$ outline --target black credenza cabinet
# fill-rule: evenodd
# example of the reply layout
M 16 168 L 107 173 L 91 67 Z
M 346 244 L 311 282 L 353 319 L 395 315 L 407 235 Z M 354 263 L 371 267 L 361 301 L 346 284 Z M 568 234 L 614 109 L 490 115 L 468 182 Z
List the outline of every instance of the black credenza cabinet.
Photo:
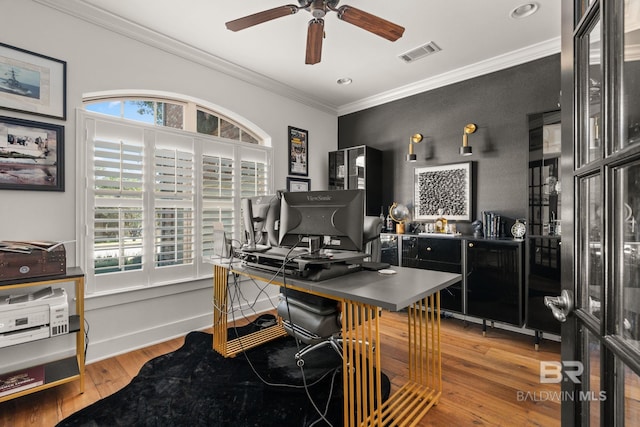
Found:
M 426 269 L 456 273 L 462 273 L 462 253 L 461 249 L 462 241 L 457 239 L 434 238 L 430 238 L 411 236 L 403 236 L 402 241 L 402 254 L 401 258 L 403 267 L 408 267 Z M 463 312 L 463 307 L 462 303 L 463 299 L 462 281 L 458 281 L 441 292 L 441 308 L 458 312 Z
M 446 311 L 451 311 L 487 320 L 523 326 L 525 318 L 525 244 L 524 240 L 474 238 L 466 236 L 450 237 L 407 235 L 397 235 L 389 233 L 381 236 L 388 246 L 382 255 L 382 261 L 395 265 L 392 261 L 399 257 L 402 267 L 419 268 L 458 273 L 462 273 L 462 280 L 441 291 L 441 308 Z
M 381 261 L 388 263 L 393 266 L 400 266 L 399 241 L 399 236 L 395 234 L 388 234 L 384 233 L 380 236 L 381 240 Z
M 466 246 L 466 282 L 467 314 L 484 319 L 503 322 L 519 326 L 524 324 L 524 280 L 523 245 L 504 244 L 503 242 L 483 241 L 467 241 Z

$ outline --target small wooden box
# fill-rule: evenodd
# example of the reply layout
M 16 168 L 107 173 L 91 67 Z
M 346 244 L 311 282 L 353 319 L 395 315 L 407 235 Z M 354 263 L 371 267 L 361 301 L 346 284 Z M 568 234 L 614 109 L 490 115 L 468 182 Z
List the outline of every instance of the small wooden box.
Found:
M 62 275 L 66 273 L 66 251 L 63 244 L 55 242 L 32 242 L 0 241 L 0 282 L 25 278 L 25 279 L 37 277 Z

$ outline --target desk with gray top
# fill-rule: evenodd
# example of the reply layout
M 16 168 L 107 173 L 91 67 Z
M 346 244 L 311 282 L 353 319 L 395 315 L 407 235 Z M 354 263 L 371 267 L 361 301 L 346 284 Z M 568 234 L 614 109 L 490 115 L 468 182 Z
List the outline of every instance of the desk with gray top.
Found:
M 386 275 L 373 271 L 362 271 L 318 282 L 307 281 L 289 277 L 275 276 L 271 273 L 245 267 L 239 263 L 214 264 L 214 291 L 213 348 L 225 357 L 232 357 L 241 352 L 286 334 L 280 320 L 277 325 L 234 340 L 227 340 L 228 279 L 230 273 L 340 301 L 342 306 L 343 369 L 344 405 L 344 426 L 415 425 L 440 398 L 442 386 L 440 340 L 440 290 L 460 280 L 460 274 L 399 267 L 394 267 L 396 274 Z M 382 400 L 381 390 L 380 347 L 365 344 L 380 342 L 380 329 L 378 312 L 380 308 L 395 311 L 408 308 L 408 382 L 393 393 L 382 406 L 373 404 Z M 364 322 L 358 322 L 353 319 L 369 319 Z

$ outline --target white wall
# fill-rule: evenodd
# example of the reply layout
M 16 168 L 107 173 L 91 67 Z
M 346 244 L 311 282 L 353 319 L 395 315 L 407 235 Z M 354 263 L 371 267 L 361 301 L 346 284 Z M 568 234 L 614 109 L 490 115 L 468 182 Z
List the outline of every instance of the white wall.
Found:
M 337 119 L 335 115 L 255 86 L 197 63 L 182 58 L 29 0 L 0 0 L 2 15 L 0 39 L 3 43 L 62 60 L 67 61 L 67 120 L 63 121 L 1 110 L 1 115 L 65 125 L 65 193 L 0 190 L 0 240 L 45 239 L 59 241 L 77 240 L 76 234 L 84 219 L 78 216 L 76 186 L 77 169 L 75 109 L 81 108 L 83 94 L 112 90 L 151 90 L 178 93 L 205 100 L 229 110 L 257 125 L 271 137 L 274 149 L 274 174 L 276 190 L 285 188 L 287 171 L 287 125 L 309 130 L 309 171 L 313 189 L 325 189 L 327 181 L 327 152 L 337 148 Z M 211 325 L 212 282 L 206 280 L 139 291 L 131 294 L 100 297 L 88 296 L 86 303 L 86 318 L 90 324 L 88 361 L 96 360 Z M 7 366 L 20 367 L 36 360 L 36 353 L 45 352 L 45 359 L 69 350 L 68 343 L 48 343 L 27 346 L 28 354 L 22 348 L 0 349 L 3 364 L 0 371 L 8 371 Z M 67 244 L 68 265 L 78 265 L 75 245 Z M 258 307 L 269 308 L 267 302 Z

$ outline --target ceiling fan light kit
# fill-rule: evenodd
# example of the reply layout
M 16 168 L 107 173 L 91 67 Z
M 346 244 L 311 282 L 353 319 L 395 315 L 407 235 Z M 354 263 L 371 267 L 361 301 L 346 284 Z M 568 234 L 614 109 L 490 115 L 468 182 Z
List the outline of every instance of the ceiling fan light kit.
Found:
M 402 37 L 405 29 L 401 26 L 361 10 L 348 5 L 344 5 L 338 8 L 339 0 L 299 0 L 300 6 L 290 4 L 263 11 L 227 22 L 226 27 L 232 31 L 238 31 L 272 20 L 297 13 L 301 8 L 310 12 L 314 18 L 309 23 L 307 35 L 306 64 L 314 64 L 319 63 L 321 59 L 322 41 L 324 37 L 324 17 L 329 10 L 337 13 L 337 18 L 393 42 Z

